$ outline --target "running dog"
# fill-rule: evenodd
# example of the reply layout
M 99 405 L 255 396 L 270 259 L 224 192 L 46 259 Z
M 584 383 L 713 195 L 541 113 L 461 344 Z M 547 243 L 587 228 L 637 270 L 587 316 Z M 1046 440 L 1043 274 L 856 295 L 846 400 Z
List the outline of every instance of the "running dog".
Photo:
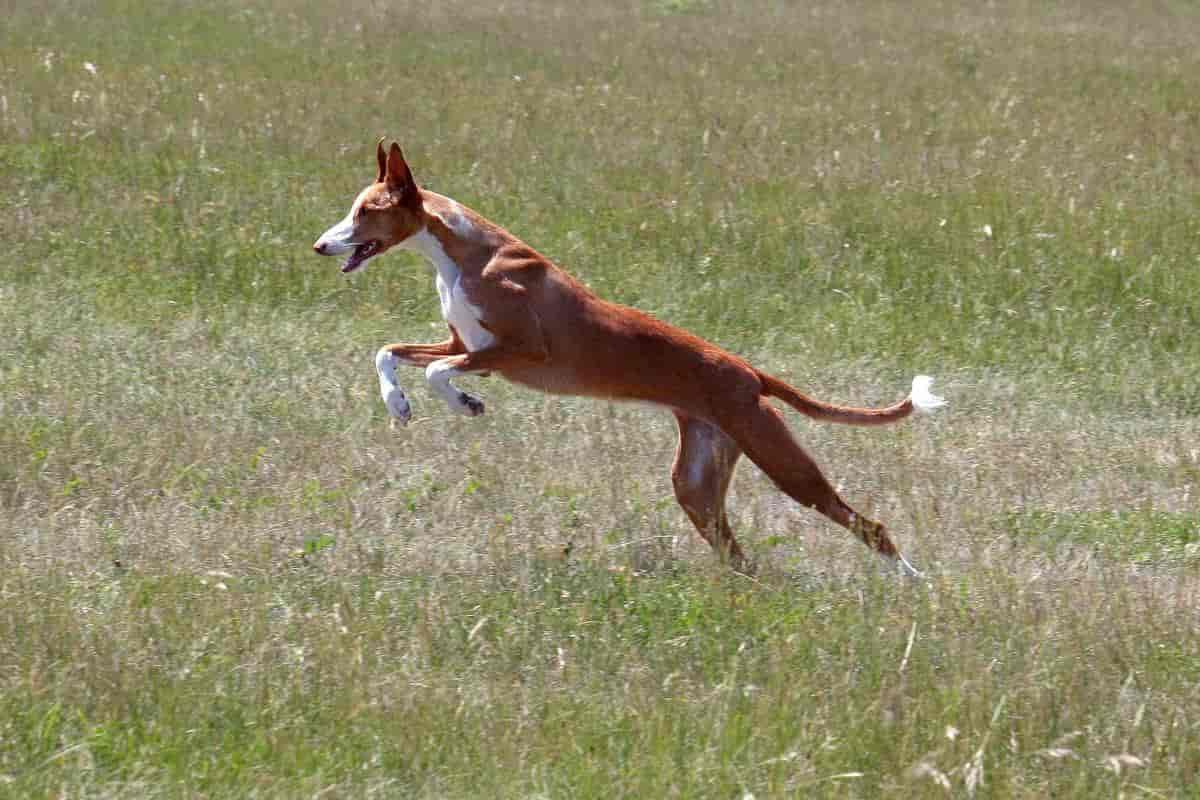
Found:
M 774 397 L 813 419 L 856 425 L 895 423 L 916 411 L 932 411 L 946 402 L 930 393 L 931 377 L 916 376 L 909 396 L 893 405 L 873 409 L 837 406 L 816 400 L 709 342 L 640 311 L 603 300 L 553 262 L 503 228 L 449 198 L 418 187 L 398 144 L 385 148 L 382 138 L 377 145 L 377 178 L 358 194 L 345 218 L 325 232 L 313 245 L 319 255 L 349 254 L 340 270 L 349 274 L 395 246 L 423 254 L 436 268 L 436 287 L 450 337 L 438 344 L 390 344 L 379 350 L 375 360 L 383 400 L 391 416 L 402 424 L 411 418 L 411 406 L 395 375 L 399 364 L 424 368 L 428 384 L 456 412 L 470 416 L 484 414 L 484 402 L 451 383 L 457 376 L 494 372 L 509 380 L 544 392 L 646 402 L 669 409 L 676 417 L 680 438 L 671 473 L 677 500 L 703 538 L 735 569 L 746 569 L 746 559 L 726 516 L 725 498 L 734 468 L 742 453 L 766 473 L 783 492 L 848 529 L 878 553 L 896 560 L 909 575 L 919 574 L 895 546 L 883 525 L 856 512 L 842 499 L 794 437 L 770 399 Z

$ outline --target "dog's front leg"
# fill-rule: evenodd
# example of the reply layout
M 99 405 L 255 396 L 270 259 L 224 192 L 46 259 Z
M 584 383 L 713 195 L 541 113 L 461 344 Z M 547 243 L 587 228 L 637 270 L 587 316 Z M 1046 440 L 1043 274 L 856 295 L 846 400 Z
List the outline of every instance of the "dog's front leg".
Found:
M 387 348 L 382 348 L 377 353 L 375 363 L 379 381 L 381 395 L 391 417 L 404 425 L 410 420 L 412 415 L 411 406 L 404 391 L 396 380 L 396 368 L 402 363 L 400 358 Z
M 452 410 L 467 416 L 479 416 L 486 410 L 482 400 L 457 388 L 450 383 L 452 378 L 465 374 L 481 374 L 494 371 L 503 374 L 506 369 L 545 362 L 548 354 L 542 349 L 532 350 L 498 345 L 489 348 L 448 357 L 430 363 L 426 369 L 426 377 L 430 387 L 443 397 Z
M 396 378 L 396 368 L 402 364 L 413 366 L 425 367 L 434 362 L 465 350 L 455 330 L 451 329 L 451 339 L 439 344 L 394 344 L 383 347 L 376 353 L 375 364 L 379 380 L 381 396 L 391 416 L 402 424 L 406 424 L 412 417 L 411 404 Z

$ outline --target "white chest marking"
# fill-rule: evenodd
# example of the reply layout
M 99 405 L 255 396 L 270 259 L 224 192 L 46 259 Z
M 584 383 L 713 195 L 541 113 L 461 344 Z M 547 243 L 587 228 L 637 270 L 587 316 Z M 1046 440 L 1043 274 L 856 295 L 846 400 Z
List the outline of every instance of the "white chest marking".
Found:
M 461 272 L 458 266 L 445 252 L 437 238 L 427 231 L 423 230 L 404 241 L 404 245 L 424 254 L 434 265 L 437 271 L 436 285 L 440 300 L 442 315 L 446 322 L 455 328 L 469 351 L 477 351 L 493 345 L 496 338 L 480 324 L 481 310 L 469 302 L 461 284 Z

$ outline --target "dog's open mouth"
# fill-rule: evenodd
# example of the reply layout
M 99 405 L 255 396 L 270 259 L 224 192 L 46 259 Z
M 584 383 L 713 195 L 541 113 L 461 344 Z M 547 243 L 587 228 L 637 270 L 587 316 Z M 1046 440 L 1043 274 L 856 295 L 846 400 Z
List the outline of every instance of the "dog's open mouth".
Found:
M 380 242 L 377 240 L 369 240 L 371 241 L 356 245 L 352 253 L 342 265 L 341 270 L 343 274 L 349 273 L 357 269 L 369 259 L 379 252 Z

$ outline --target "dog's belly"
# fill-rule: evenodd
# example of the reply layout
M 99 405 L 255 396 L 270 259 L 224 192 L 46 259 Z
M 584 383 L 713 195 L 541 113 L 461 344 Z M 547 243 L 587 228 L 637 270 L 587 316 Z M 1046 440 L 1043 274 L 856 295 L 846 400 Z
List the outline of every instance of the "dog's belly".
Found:
M 695 401 L 700 399 L 698 392 L 674 392 L 653 377 L 599 375 L 584 369 L 551 368 L 543 366 L 531 366 L 505 370 L 501 373 L 505 379 L 549 394 L 588 397 L 617 401 L 649 404 L 654 406 L 671 408 L 699 415 L 705 415 L 708 409 Z
M 674 408 L 695 417 L 710 418 L 725 401 L 756 401 L 762 388 L 756 372 L 747 362 L 681 329 L 675 328 L 629 308 L 584 317 L 572 326 L 549 327 L 548 339 L 552 346 L 547 361 L 500 370 L 506 379 L 549 393 L 639 402 Z
M 504 370 L 501 374 L 508 380 L 549 394 L 566 395 L 597 396 L 596 391 L 573 370 L 538 365 L 513 368 Z

